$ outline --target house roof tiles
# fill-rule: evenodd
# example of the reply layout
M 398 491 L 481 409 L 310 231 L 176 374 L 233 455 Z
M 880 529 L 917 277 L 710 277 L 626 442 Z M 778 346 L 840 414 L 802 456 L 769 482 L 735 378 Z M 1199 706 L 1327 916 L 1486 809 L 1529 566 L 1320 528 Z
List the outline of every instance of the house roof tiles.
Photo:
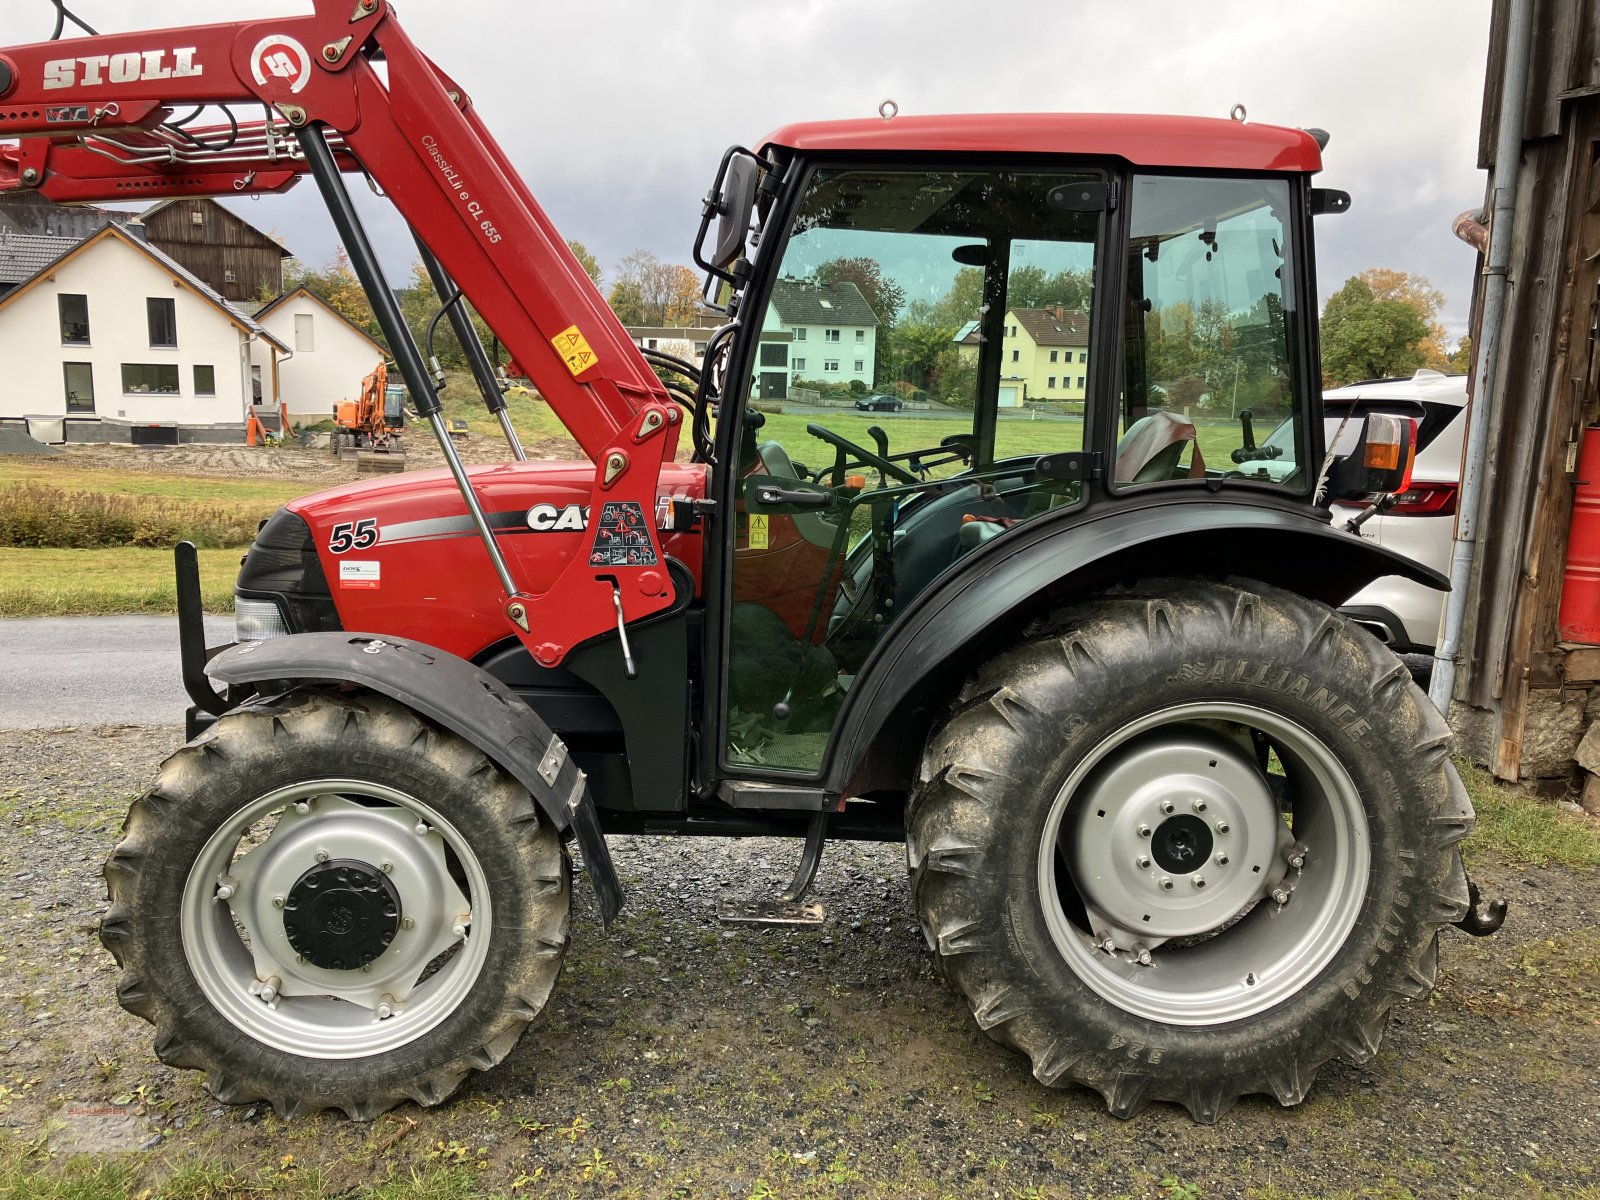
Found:
M 1049 347 L 1084 347 L 1088 345 L 1088 315 L 1080 311 L 1056 307 L 1052 308 L 1014 308 L 1009 311 L 1016 321 L 1032 338 L 1037 345 Z
M 0 230 L 0 284 L 18 284 L 30 278 L 55 261 L 77 244 L 78 238 L 20 234 L 7 230 Z
M 785 325 L 877 326 L 879 322 L 856 284 L 848 281 L 820 285 L 813 282 L 781 279 L 774 283 L 771 301 Z

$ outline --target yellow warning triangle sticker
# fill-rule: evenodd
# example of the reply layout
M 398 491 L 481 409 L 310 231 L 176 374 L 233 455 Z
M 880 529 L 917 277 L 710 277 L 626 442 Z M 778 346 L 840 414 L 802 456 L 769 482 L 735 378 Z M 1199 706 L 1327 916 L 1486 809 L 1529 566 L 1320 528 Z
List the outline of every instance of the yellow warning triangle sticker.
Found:
M 574 376 L 578 376 L 590 367 L 596 362 L 596 355 L 577 326 L 573 325 L 559 333 L 552 339 L 552 343 Z

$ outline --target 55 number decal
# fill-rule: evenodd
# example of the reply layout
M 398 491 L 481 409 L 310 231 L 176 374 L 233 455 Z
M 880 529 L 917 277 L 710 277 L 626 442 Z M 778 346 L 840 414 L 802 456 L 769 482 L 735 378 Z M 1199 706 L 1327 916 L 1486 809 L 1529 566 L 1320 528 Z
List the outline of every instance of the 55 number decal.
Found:
M 367 550 L 378 543 L 379 533 L 376 518 L 365 518 L 352 522 L 346 522 L 335 525 L 332 530 L 328 546 L 330 553 L 337 555 L 353 550 Z

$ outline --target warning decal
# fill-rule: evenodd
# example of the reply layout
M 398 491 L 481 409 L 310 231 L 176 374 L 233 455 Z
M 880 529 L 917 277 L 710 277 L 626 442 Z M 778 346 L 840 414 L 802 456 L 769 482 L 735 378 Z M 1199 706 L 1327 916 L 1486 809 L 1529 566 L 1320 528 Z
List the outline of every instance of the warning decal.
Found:
M 554 337 L 552 343 L 574 376 L 580 375 L 597 361 L 596 356 L 578 327 L 574 324 Z
M 656 566 L 658 561 L 641 505 L 633 501 L 609 501 L 604 503 L 597 525 L 590 560 L 591 567 L 618 566 Z
M 768 517 L 763 514 L 751 514 L 749 518 L 748 533 L 748 545 L 750 549 L 769 549 Z

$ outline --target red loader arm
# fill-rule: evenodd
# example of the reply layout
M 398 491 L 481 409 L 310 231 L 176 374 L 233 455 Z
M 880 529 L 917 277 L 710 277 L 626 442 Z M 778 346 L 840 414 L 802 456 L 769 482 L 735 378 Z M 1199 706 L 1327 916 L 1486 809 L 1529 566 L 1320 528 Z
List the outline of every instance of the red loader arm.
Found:
M 433 421 L 500 578 L 506 618 L 540 663 L 555 665 L 575 643 L 614 628 L 614 591 L 631 622 L 669 605 L 672 595 L 653 522 L 659 468 L 675 451 L 680 412 L 457 86 L 423 55 L 395 21 L 386 0 L 316 0 L 313 16 L 58 40 L 0 50 L 0 134 L 20 141 L 0 147 L 0 191 L 28 187 L 58 201 L 282 192 L 307 173 L 315 175 L 420 412 Z M 508 571 L 441 425 L 433 381 L 402 321 L 340 181 L 338 171 L 363 171 L 382 189 L 486 320 L 596 466 L 591 512 L 598 544 L 602 511 L 643 516 L 647 542 L 621 563 L 598 546 L 574 559 L 552 589 L 539 597 L 521 593 Z M 262 119 L 196 128 L 177 111 L 201 105 L 260 105 Z M 374 64 L 386 62 L 387 83 Z

